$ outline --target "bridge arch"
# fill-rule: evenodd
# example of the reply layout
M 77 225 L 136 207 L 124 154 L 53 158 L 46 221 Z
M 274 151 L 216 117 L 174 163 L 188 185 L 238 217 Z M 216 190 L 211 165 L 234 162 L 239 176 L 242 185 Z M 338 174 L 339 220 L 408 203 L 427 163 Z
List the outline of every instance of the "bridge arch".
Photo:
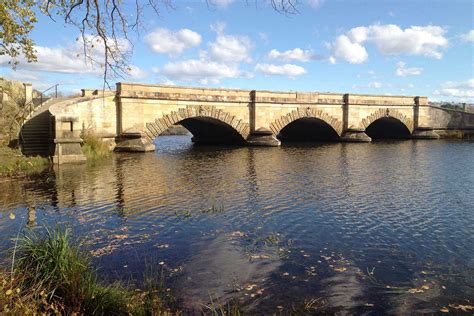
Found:
M 281 117 L 270 124 L 270 128 L 275 136 L 279 135 L 284 129 L 289 127 L 293 123 L 297 121 L 307 122 L 316 121 L 321 122 L 328 127 L 331 131 L 329 131 L 333 136 L 337 138 L 341 136 L 343 129 L 343 122 L 331 116 L 323 110 L 318 109 L 309 107 L 305 108 L 301 107 Z
M 402 113 L 394 109 L 384 108 L 386 109 L 381 108 L 362 120 L 361 124 L 369 136 L 373 138 L 409 138 L 414 128 L 413 121 L 408 117 Z
M 197 128 L 188 128 L 193 125 L 189 123 L 194 119 L 203 123 L 215 124 L 218 123 L 224 131 L 233 133 L 245 141 L 250 132 L 249 125 L 236 117 L 236 116 L 215 107 L 216 106 L 200 105 L 189 105 L 170 112 L 165 113 L 152 121 L 146 123 L 145 133 L 150 140 L 152 140 L 160 135 L 170 127 L 178 123 L 183 124 L 194 136 Z
M 407 129 L 411 132 L 413 131 L 414 127 L 413 121 L 405 115 L 398 111 L 398 110 L 386 108 L 382 108 L 378 110 L 367 116 L 366 118 L 362 119 L 362 125 L 365 129 L 371 124 L 377 120 L 386 117 L 391 117 L 399 121 L 405 125 Z

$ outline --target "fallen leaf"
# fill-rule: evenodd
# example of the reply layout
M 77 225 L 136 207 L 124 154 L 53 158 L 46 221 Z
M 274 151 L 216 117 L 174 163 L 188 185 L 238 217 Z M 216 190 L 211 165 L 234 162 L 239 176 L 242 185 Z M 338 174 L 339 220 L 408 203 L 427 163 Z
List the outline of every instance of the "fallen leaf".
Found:
M 231 233 L 228 235 L 231 237 L 244 237 L 247 235 L 243 232 L 239 231 L 235 231 Z
M 270 259 L 271 257 L 269 255 L 263 254 L 261 255 L 251 255 L 251 259 Z
M 339 272 L 343 272 L 347 270 L 347 268 L 343 267 L 339 267 L 341 268 L 334 268 L 334 271 Z
M 459 309 L 465 312 L 469 311 L 474 310 L 474 306 L 469 305 L 465 305 L 457 304 L 459 305 L 451 304 L 448 306 L 455 309 Z
M 257 285 L 255 284 L 250 284 L 248 285 L 244 288 L 248 291 L 250 291 L 254 289 Z

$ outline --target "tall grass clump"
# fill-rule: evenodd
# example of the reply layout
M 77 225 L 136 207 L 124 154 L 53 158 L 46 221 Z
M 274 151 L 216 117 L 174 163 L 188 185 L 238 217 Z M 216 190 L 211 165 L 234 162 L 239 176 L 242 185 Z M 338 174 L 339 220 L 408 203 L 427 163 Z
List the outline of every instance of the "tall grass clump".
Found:
M 109 146 L 98 137 L 94 133 L 89 131 L 85 131 L 82 135 L 83 142 L 82 151 L 86 158 L 93 161 L 103 159 L 111 156 L 111 152 Z
M 70 235 L 69 230 L 46 230 L 45 236 L 41 236 L 31 233 L 20 238 L 17 245 L 13 259 L 12 270 L 9 274 L 3 273 L 2 290 L 0 294 L 0 313 L 9 311 L 13 314 L 34 313 L 49 313 L 98 315 L 120 315 L 128 313 L 131 299 L 131 295 L 121 284 L 104 285 L 99 281 L 95 271 L 92 267 L 88 256 L 70 242 Z
M 27 173 L 38 172 L 42 170 L 51 163 L 47 158 L 38 156 L 30 157 L 24 156 L 19 150 L 15 150 L 7 147 L 0 147 L 0 176 L 6 176 L 22 174 Z
M 172 315 L 171 309 L 166 307 L 170 299 L 170 294 L 164 285 L 164 279 L 162 273 L 157 280 L 158 274 L 145 279 L 144 290 L 128 287 L 120 283 L 105 284 L 99 280 L 97 272 L 91 265 L 90 256 L 72 242 L 69 229 L 48 230 L 42 235 L 30 232 L 18 238 L 13 253 L 11 271 L 0 270 L 0 315 L 34 315 L 38 314 L 75 315 Z

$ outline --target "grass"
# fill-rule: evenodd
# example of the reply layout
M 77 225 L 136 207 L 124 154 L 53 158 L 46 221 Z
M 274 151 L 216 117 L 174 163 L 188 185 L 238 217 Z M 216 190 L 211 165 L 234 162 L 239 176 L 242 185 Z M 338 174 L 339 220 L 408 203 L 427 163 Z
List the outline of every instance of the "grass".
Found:
M 108 145 L 99 138 L 94 133 L 85 131 L 82 136 L 83 142 L 82 151 L 88 160 L 95 161 L 110 157 L 111 155 L 111 151 Z
M 226 315 L 235 316 L 239 316 L 244 314 L 242 310 L 239 302 L 235 299 L 229 301 L 229 302 L 222 304 L 213 299 L 212 295 L 210 295 L 210 303 L 206 305 L 202 305 L 202 314 L 205 315 L 222 316 Z
M 40 171 L 50 164 L 50 161 L 46 158 L 38 156 L 30 157 L 24 156 L 19 150 L 15 150 L 7 147 L 0 147 L 0 176 L 7 176 L 23 174 L 31 173 Z
M 144 286 L 149 289 L 143 291 L 129 288 L 120 283 L 107 284 L 98 280 L 97 271 L 93 269 L 88 255 L 71 242 L 69 230 L 56 229 L 47 231 L 43 236 L 30 233 L 20 237 L 14 251 L 11 271 L 0 271 L 0 314 L 31 314 L 112 315 L 165 315 L 170 313 L 162 298 L 164 294 L 162 283 L 156 285 L 150 277 Z

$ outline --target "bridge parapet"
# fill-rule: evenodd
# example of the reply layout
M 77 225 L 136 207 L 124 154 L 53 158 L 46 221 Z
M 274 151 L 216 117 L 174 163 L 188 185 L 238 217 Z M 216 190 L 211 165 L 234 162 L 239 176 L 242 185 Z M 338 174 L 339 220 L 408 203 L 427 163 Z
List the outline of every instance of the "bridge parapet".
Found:
M 281 92 L 261 90 L 243 90 L 233 89 L 199 88 L 143 84 L 127 83 L 117 83 L 117 95 L 121 98 L 154 99 L 163 100 L 190 101 L 242 103 L 271 103 L 294 104 L 343 104 L 344 100 L 344 94 L 309 92 Z

